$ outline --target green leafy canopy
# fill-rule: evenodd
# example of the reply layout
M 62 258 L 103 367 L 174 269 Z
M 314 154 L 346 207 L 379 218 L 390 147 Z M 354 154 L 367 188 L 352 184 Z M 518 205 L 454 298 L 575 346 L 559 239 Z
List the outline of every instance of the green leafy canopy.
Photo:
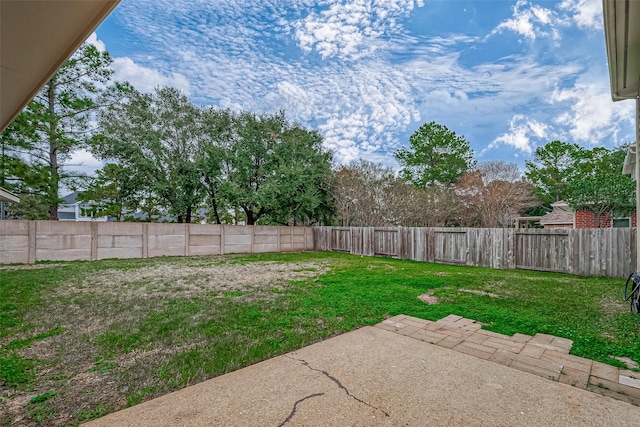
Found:
M 462 175 L 475 166 L 476 162 L 473 152 L 468 141 L 463 137 L 450 130 L 446 126 L 432 122 L 421 125 L 411 136 L 409 140 L 410 149 L 402 148 L 395 153 L 395 157 L 400 165 L 401 169 L 401 174 L 415 185 L 425 187 L 436 184 L 455 184 Z

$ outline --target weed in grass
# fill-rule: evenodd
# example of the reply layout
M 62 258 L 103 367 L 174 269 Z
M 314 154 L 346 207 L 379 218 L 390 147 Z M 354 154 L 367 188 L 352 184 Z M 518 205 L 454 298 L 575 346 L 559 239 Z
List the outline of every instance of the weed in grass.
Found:
M 26 415 L 29 418 L 39 424 L 51 419 L 56 418 L 58 414 L 55 408 L 51 406 L 45 405 L 39 405 L 34 408 L 29 410 Z
M 145 387 L 138 393 L 134 393 L 127 396 L 126 399 L 127 403 L 126 403 L 125 407 L 130 407 L 136 405 L 140 403 L 144 397 L 152 393 L 156 390 L 156 387 Z
M 0 379 L 9 387 L 13 387 L 33 381 L 34 377 L 33 369 L 35 365 L 33 361 L 19 357 L 19 356 L 12 352 L 4 352 L 0 351 Z
M 128 353 L 135 349 L 140 348 L 144 345 L 144 339 L 140 333 L 131 333 L 128 329 L 117 327 L 113 327 L 112 330 L 98 335 L 95 339 L 94 345 L 98 348 L 107 353 Z
M 119 366 L 117 362 L 101 356 L 95 356 L 94 359 L 95 359 L 94 366 L 88 370 L 91 372 L 97 372 L 103 374 L 108 374 Z
M 74 414 L 73 418 L 77 420 L 82 423 L 82 422 L 86 422 L 103 416 L 112 411 L 112 407 L 107 405 L 102 404 L 98 404 L 93 410 L 89 410 L 85 409 L 81 410 Z
M 46 393 L 45 393 L 35 396 L 30 399 L 30 403 L 32 404 L 44 402 L 50 399 L 56 395 L 56 391 L 50 391 Z
M 43 340 L 44 339 L 61 334 L 64 330 L 58 326 L 57 327 L 41 333 L 35 335 L 35 336 L 24 339 L 18 339 L 10 341 L 6 346 L 7 349 L 12 350 L 21 349 L 29 346 L 35 341 Z

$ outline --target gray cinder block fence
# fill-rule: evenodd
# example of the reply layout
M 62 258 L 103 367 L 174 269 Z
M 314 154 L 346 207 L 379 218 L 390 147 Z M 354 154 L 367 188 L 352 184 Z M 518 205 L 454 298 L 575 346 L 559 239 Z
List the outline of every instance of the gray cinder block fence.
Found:
M 62 261 L 75 260 L 95 260 L 109 258 L 142 258 L 164 256 L 213 255 L 236 253 L 289 252 L 313 250 L 313 233 L 311 228 L 299 227 L 210 225 L 192 224 L 122 223 L 92 222 L 23 221 L 0 221 L 0 263 L 32 263 L 42 260 Z

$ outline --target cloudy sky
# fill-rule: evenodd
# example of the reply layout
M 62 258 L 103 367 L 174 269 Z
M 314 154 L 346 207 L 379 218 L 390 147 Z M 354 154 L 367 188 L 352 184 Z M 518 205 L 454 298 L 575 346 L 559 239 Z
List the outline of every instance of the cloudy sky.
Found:
M 535 148 L 555 139 L 587 146 L 615 147 L 633 140 L 634 102 L 611 102 L 603 29 L 601 0 L 526 1 L 384 0 L 124 0 L 90 38 L 112 53 L 117 80 L 128 80 L 140 90 L 149 91 L 160 84 L 181 88 L 196 104 L 271 112 L 284 108 L 290 118 L 322 132 L 326 146 L 334 151 L 337 162 L 345 163 L 360 158 L 395 166 L 394 151 L 408 144 L 408 137 L 424 122 L 435 121 L 466 137 L 479 161 L 500 160 L 514 161 L 521 165 L 533 156 Z

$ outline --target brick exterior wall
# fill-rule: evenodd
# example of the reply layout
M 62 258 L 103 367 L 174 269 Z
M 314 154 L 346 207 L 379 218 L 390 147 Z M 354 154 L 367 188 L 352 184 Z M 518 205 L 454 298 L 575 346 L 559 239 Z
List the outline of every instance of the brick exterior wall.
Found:
M 587 208 L 583 208 L 575 211 L 575 228 L 608 228 L 612 227 L 611 213 L 607 212 L 603 214 L 598 219 L 597 215 Z M 637 227 L 637 217 L 634 211 L 631 216 L 631 227 Z

